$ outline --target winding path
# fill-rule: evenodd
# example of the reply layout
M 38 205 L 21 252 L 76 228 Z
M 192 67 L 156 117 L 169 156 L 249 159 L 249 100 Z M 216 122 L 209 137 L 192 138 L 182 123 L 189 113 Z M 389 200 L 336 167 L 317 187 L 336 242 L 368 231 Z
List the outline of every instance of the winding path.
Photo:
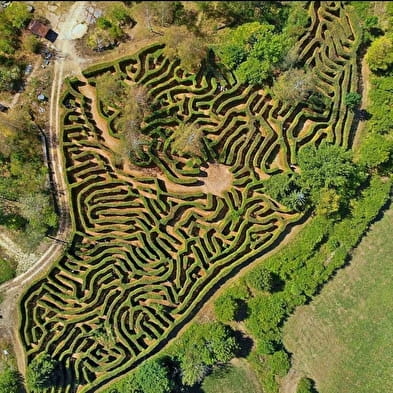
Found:
M 51 170 L 50 177 L 59 213 L 59 227 L 54 241 L 44 253 L 29 270 L 12 280 L 0 285 L 0 292 L 5 297 L 0 306 L 0 330 L 3 335 L 7 335 L 12 340 L 19 370 L 23 373 L 25 369 L 25 356 L 18 335 L 18 301 L 25 287 L 43 275 L 63 253 L 67 242 L 70 237 L 72 228 L 69 210 L 62 155 L 59 143 L 60 129 L 60 112 L 59 103 L 65 72 L 80 72 L 80 64 L 83 60 L 78 61 L 72 40 L 68 33 L 74 24 L 80 19 L 89 2 L 81 1 L 73 4 L 62 22 L 58 24 L 57 29 L 59 36 L 54 46 L 60 56 L 54 60 L 53 79 L 50 99 L 49 130 L 46 136 L 48 141 L 48 157 Z

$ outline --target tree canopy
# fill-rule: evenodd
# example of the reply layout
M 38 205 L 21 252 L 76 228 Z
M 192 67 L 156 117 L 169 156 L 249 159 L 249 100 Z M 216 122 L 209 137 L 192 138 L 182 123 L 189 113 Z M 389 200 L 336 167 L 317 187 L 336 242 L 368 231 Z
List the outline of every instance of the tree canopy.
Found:
M 144 393 L 169 393 L 172 389 L 173 384 L 169 378 L 167 369 L 160 360 L 151 360 L 142 364 L 142 365 L 137 371 L 135 377 L 135 381 L 137 384 L 140 391 Z
M 180 362 L 182 373 L 182 380 L 183 384 L 191 386 L 202 380 L 211 367 L 218 363 L 226 363 L 233 357 L 237 348 L 237 343 L 230 328 L 218 322 L 203 324 L 193 324 L 180 339 L 174 351 L 174 356 L 178 358 Z
M 165 45 L 163 53 L 171 59 L 179 59 L 183 67 L 190 72 L 196 72 L 199 68 L 204 60 L 207 56 L 207 47 L 203 39 L 199 37 L 182 25 L 183 26 L 172 26 L 166 30 L 162 40 Z
M 372 43 L 368 49 L 366 56 L 366 60 L 369 66 L 372 71 L 386 71 L 393 63 L 393 41 L 391 37 L 383 36 L 376 39 Z
M 312 200 L 315 204 L 319 203 L 321 195 L 321 189 L 333 189 L 342 199 L 343 203 L 347 202 L 355 193 L 357 189 L 364 179 L 364 173 L 352 162 L 352 153 L 339 146 L 331 144 L 323 141 L 319 147 L 315 146 L 308 146 L 300 150 L 298 156 L 301 173 L 299 183 L 303 190 L 309 192 Z
M 218 320 L 222 322 L 227 322 L 235 320 L 236 313 L 238 310 L 238 303 L 236 299 L 229 295 L 221 296 L 214 302 L 214 310 Z
M 57 361 L 51 358 L 49 354 L 45 353 L 42 353 L 32 360 L 28 367 L 27 372 L 27 383 L 30 388 L 34 390 L 39 390 L 47 388 L 54 386 L 57 368 Z
M 268 292 L 272 290 L 273 286 L 273 277 L 271 272 L 267 269 L 263 267 L 259 267 L 254 269 L 251 273 L 247 275 L 246 279 L 247 285 L 254 289 L 261 291 L 266 291 Z
M 21 388 L 20 377 L 17 371 L 8 366 L 6 366 L 0 373 L 0 393 L 19 393 Z
M 279 76 L 275 82 L 272 90 L 274 97 L 284 103 L 293 104 L 306 100 L 311 93 L 316 91 L 312 73 L 301 69 L 291 69 L 286 71 Z
M 259 84 L 264 82 L 272 73 L 274 69 L 281 61 L 287 50 L 287 40 L 286 35 L 282 33 L 278 33 L 273 25 L 266 24 L 262 24 L 258 22 L 253 22 L 244 24 L 233 30 L 228 31 L 221 41 L 222 43 L 217 45 L 217 52 L 224 64 L 234 70 L 240 81 L 244 83 Z

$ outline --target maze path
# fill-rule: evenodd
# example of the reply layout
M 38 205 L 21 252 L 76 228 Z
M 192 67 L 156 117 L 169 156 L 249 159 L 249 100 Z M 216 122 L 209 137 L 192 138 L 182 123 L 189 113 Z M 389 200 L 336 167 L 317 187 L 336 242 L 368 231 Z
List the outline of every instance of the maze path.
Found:
M 86 70 L 84 80 L 70 80 L 62 101 L 64 109 L 62 143 L 72 206 L 75 235 L 68 251 L 47 276 L 34 284 L 25 294 L 21 302 L 20 334 L 29 361 L 44 350 L 60 361 L 63 372 L 58 381 L 59 387 L 47 390 L 53 392 L 94 392 L 112 379 L 135 367 L 151 354 L 160 349 L 193 314 L 198 306 L 208 297 L 216 284 L 278 244 L 289 226 L 298 221 L 301 215 L 290 211 L 267 197 L 263 189 L 263 178 L 280 170 L 289 171 L 296 162 L 297 153 L 302 146 L 318 143 L 325 138 L 339 145 L 348 146 L 353 115 L 345 108 L 343 95 L 356 89 L 356 65 L 357 35 L 342 4 L 333 2 L 310 2 L 311 23 L 308 30 L 299 41 L 297 49 L 301 62 L 315 68 L 318 78 L 318 89 L 331 103 L 318 112 L 300 104 L 295 107 L 283 106 L 255 87 L 239 85 L 231 74 L 217 67 L 215 76 L 190 75 L 162 55 L 162 46 L 156 45 L 146 48 L 133 56 Z M 145 119 L 143 132 L 151 140 L 141 169 L 117 158 L 118 139 L 115 121 L 122 113 L 104 105 L 96 98 L 95 81 L 98 76 L 108 71 L 121 76 L 125 83 L 139 83 L 147 88 L 159 108 Z M 206 165 L 171 153 L 173 131 L 180 121 L 199 125 L 203 133 L 203 142 L 209 167 L 215 166 L 219 173 L 227 173 L 230 186 L 219 192 L 204 192 L 200 184 L 210 181 Z

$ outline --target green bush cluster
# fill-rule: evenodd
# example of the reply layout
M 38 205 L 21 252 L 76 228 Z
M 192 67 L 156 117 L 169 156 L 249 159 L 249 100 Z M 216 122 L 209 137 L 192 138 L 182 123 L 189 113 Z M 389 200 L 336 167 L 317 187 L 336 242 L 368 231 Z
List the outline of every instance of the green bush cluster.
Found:
M 250 312 L 245 322 L 248 329 L 257 342 L 256 349 L 250 356 L 250 360 L 258 372 L 265 391 L 269 393 L 278 392 L 277 376 L 283 375 L 289 366 L 288 356 L 282 348 L 282 324 L 289 314 L 297 307 L 313 297 L 320 286 L 328 280 L 336 269 L 342 267 L 347 260 L 349 251 L 354 247 L 376 217 L 390 196 L 392 184 L 390 180 L 375 175 L 370 178 L 369 184 L 352 203 L 351 214 L 337 223 L 323 216 L 316 216 L 302 231 L 293 242 L 276 254 L 265 261 L 263 268 L 279 276 L 284 281 L 283 290 L 271 294 L 263 293 L 258 293 L 250 297 L 248 292 L 240 291 L 242 297 L 246 302 Z M 230 287 L 222 296 L 226 297 L 233 292 Z M 255 273 L 257 277 L 261 268 L 257 266 Z M 253 270 L 248 275 L 253 275 Z

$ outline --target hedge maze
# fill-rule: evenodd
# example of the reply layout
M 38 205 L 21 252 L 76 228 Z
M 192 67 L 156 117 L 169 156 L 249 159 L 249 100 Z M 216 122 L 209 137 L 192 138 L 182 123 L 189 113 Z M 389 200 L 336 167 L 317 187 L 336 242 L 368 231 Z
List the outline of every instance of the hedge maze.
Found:
M 310 26 L 298 43 L 299 62 L 313 68 L 318 77 L 317 86 L 326 104 L 285 106 L 257 87 L 239 85 L 233 75 L 218 65 L 212 64 L 195 75 L 187 74 L 176 61 L 169 61 L 162 53 L 162 45 L 153 45 L 132 56 L 87 69 L 82 80 L 67 80 L 67 88 L 61 100 L 63 132 L 61 138 L 73 215 L 74 237 L 66 253 L 47 275 L 28 289 L 21 300 L 20 334 L 29 362 L 44 350 L 60 362 L 61 368 L 55 387 L 47 388 L 47 392 L 95 392 L 114 378 L 123 375 L 161 348 L 194 315 L 195 311 L 224 279 L 277 245 L 302 215 L 288 210 L 264 194 L 263 181 L 271 174 L 295 169 L 297 153 L 306 144 L 317 144 L 326 139 L 343 146 L 350 145 L 353 114 L 344 106 L 344 95 L 357 87 L 356 53 L 359 36 L 342 4 L 331 2 L 310 2 Z M 108 72 L 121 79 L 122 83 L 143 85 L 153 98 L 154 110 L 143 120 L 140 164 L 136 165 L 119 154 L 121 145 L 116 123 L 122 110 L 104 105 L 97 96 L 96 79 Z M 202 157 L 174 155 L 172 147 L 174 131 L 181 123 L 190 124 L 201 130 Z

